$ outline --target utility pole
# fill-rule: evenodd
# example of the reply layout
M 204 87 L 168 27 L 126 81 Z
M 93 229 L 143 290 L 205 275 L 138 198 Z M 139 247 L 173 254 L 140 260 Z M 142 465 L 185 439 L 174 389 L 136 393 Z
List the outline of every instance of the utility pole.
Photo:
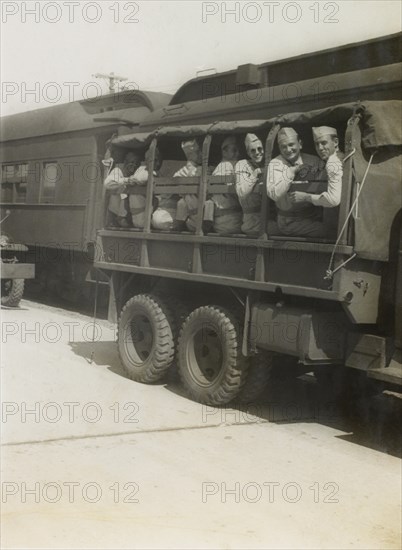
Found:
M 128 78 L 119 76 L 114 74 L 112 71 L 109 75 L 101 73 L 98 73 L 91 75 L 96 78 L 101 78 L 107 81 L 108 82 L 109 90 L 110 94 L 115 92 L 115 84 L 118 82 L 128 81 Z

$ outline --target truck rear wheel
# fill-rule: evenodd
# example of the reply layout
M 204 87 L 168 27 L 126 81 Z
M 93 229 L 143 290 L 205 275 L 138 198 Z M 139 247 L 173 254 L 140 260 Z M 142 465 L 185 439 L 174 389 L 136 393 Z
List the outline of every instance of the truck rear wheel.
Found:
M 215 406 L 225 404 L 232 400 L 239 392 L 244 384 L 247 371 L 247 360 L 241 355 L 241 338 L 235 318 L 227 311 L 217 306 L 204 306 L 196 309 L 189 315 L 184 323 L 179 337 L 178 354 L 179 373 L 185 387 L 192 398 L 199 402 Z
M 118 325 L 118 349 L 121 360 L 129 377 L 137 382 L 150 383 L 158 381 L 172 364 L 174 357 L 175 345 L 174 338 L 175 330 L 173 318 L 167 306 L 156 297 L 152 295 L 143 294 L 135 296 L 126 303 L 121 313 Z
M 24 290 L 24 279 L 5 279 L 1 281 L 1 305 L 9 307 L 17 307 L 22 298 Z

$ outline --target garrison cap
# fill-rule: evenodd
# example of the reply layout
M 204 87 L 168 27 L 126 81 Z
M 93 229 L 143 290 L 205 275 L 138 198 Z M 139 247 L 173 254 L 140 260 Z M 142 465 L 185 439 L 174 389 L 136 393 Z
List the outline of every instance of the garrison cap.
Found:
M 294 139 L 298 140 L 299 138 L 297 133 L 293 128 L 289 127 L 284 127 L 280 129 L 278 133 L 277 138 L 278 143 L 280 143 L 288 139 Z
M 326 126 L 322 126 L 320 127 L 313 127 L 312 129 L 314 141 L 316 141 L 326 135 L 329 135 L 337 137 L 337 130 L 334 128 Z
M 193 139 L 191 140 L 185 140 L 181 142 L 181 146 L 184 152 L 199 152 L 200 150 L 199 144 L 198 144 L 197 140 Z
M 250 149 L 253 144 L 257 144 L 258 142 L 262 147 L 262 143 L 261 140 L 254 134 L 250 134 L 250 133 L 246 135 L 245 140 L 245 146 L 247 151 Z

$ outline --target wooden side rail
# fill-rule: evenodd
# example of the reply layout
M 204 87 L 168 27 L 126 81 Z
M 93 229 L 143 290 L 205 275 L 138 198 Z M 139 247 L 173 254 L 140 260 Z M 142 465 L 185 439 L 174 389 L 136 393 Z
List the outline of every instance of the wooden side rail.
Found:
M 176 182 L 176 185 L 163 185 L 159 186 L 156 179 L 156 183 L 154 189 L 156 195 L 165 194 L 184 195 L 189 194 L 194 195 L 198 195 L 199 191 L 199 185 L 181 185 L 180 182 Z M 180 178 L 175 178 L 178 179 Z
M 155 194 L 190 194 L 199 195 L 199 177 L 186 178 L 176 177 L 169 178 L 155 178 L 154 191 Z M 231 176 L 208 176 L 207 194 L 236 194 L 235 179 Z M 315 183 L 326 183 L 328 180 L 312 180 L 294 181 L 292 185 L 298 185 L 294 190 L 309 192 L 309 186 Z M 147 195 L 147 186 L 133 184 L 128 187 L 126 191 L 128 195 Z M 262 194 L 263 185 L 259 185 L 254 192 Z M 317 191 L 311 190 L 312 193 Z
M 199 185 L 200 180 L 200 176 L 186 177 L 179 177 L 159 177 L 155 178 L 155 185 L 162 186 L 168 186 L 175 185 L 179 184 L 184 186 L 187 185 Z

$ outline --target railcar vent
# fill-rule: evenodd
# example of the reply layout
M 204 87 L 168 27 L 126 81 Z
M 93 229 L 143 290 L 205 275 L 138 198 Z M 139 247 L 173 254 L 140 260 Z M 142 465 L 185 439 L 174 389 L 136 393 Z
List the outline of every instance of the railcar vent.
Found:
M 236 76 L 236 84 L 242 86 L 248 86 L 246 85 L 254 86 L 259 85 L 261 81 L 260 76 L 260 72 L 258 66 L 254 64 L 248 64 L 238 65 Z

